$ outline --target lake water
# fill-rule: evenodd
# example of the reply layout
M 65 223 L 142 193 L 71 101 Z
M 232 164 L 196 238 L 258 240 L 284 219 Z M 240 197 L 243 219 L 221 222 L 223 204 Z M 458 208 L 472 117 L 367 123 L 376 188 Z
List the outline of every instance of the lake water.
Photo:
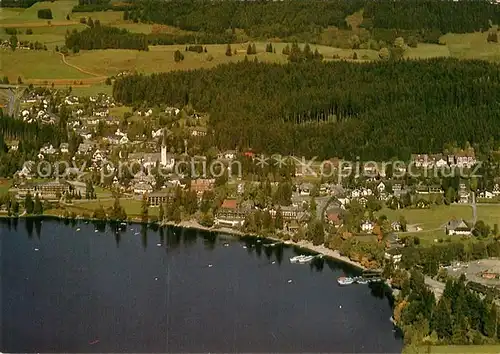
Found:
M 96 233 L 94 224 L 77 223 L 72 225 L 50 220 L 8 222 L 4 220 L 0 224 L 1 289 L 0 352 L 340 352 L 393 353 L 401 351 L 402 341 L 394 331 L 390 321 L 391 307 L 381 286 L 355 285 L 340 287 L 335 280 L 338 276 L 354 273 L 353 269 L 341 263 L 329 261 L 303 265 L 291 264 L 288 259 L 300 252 L 291 247 L 264 247 L 254 239 L 240 240 L 226 236 L 172 228 L 160 230 L 148 229 L 139 225 L 127 225 L 125 231 L 117 234 L 109 227 Z

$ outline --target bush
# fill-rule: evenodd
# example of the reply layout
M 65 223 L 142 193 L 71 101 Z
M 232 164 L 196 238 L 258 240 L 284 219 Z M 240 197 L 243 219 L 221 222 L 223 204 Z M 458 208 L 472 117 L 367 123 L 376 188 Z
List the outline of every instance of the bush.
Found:
M 30 28 L 29 27 L 26 31 L 26 35 L 32 35 L 33 34 L 33 30 Z
M 38 11 L 38 18 L 43 19 L 53 19 L 52 13 L 51 9 L 41 9 L 39 10 Z
M 15 28 L 5 28 L 5 33 L 9 35 L 17 35 L 18 33 L 17 29 Z

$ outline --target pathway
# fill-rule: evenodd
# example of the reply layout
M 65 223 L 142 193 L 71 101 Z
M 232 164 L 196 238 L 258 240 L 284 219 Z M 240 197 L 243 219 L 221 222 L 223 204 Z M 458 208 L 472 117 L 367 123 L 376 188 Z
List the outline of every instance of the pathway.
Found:
M 62 53 L 58 53 L 62 56 L 62 60 L 64 64 L 73 68 L 83 73 L 96 77 L 100 78 L 104 80 L 108 77 L 104 76 L 88 71 L 66 61 L 66 56 Z

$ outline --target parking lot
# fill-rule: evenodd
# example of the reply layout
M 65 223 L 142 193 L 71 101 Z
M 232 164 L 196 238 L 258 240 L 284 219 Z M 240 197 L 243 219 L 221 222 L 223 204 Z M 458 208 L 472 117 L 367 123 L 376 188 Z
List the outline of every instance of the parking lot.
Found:
M 468 280 L 483 284 L 489 286 L 493 286 L 500 287 L 500 279 L 486 279 L 481 276 L 484 272 L 492 274 L 500 274 L 500 260 L 496 259 L 483 259 L 483 260 L 467 262 L 458 262 L 454 263 L 450 266 L 446 267 L 449 275 L 456 277 L 458 277 L 462 274 L 464 274 Z

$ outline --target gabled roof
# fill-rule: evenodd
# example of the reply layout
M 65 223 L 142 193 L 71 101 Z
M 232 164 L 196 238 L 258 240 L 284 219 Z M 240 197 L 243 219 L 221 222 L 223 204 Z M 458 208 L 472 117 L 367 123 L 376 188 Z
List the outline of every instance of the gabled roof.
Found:
M 237 200 L 235 199 L 225 199 L 222 204 L 221 207 L 221 208 L 230 209 L 236 209 L 238 205 Z

